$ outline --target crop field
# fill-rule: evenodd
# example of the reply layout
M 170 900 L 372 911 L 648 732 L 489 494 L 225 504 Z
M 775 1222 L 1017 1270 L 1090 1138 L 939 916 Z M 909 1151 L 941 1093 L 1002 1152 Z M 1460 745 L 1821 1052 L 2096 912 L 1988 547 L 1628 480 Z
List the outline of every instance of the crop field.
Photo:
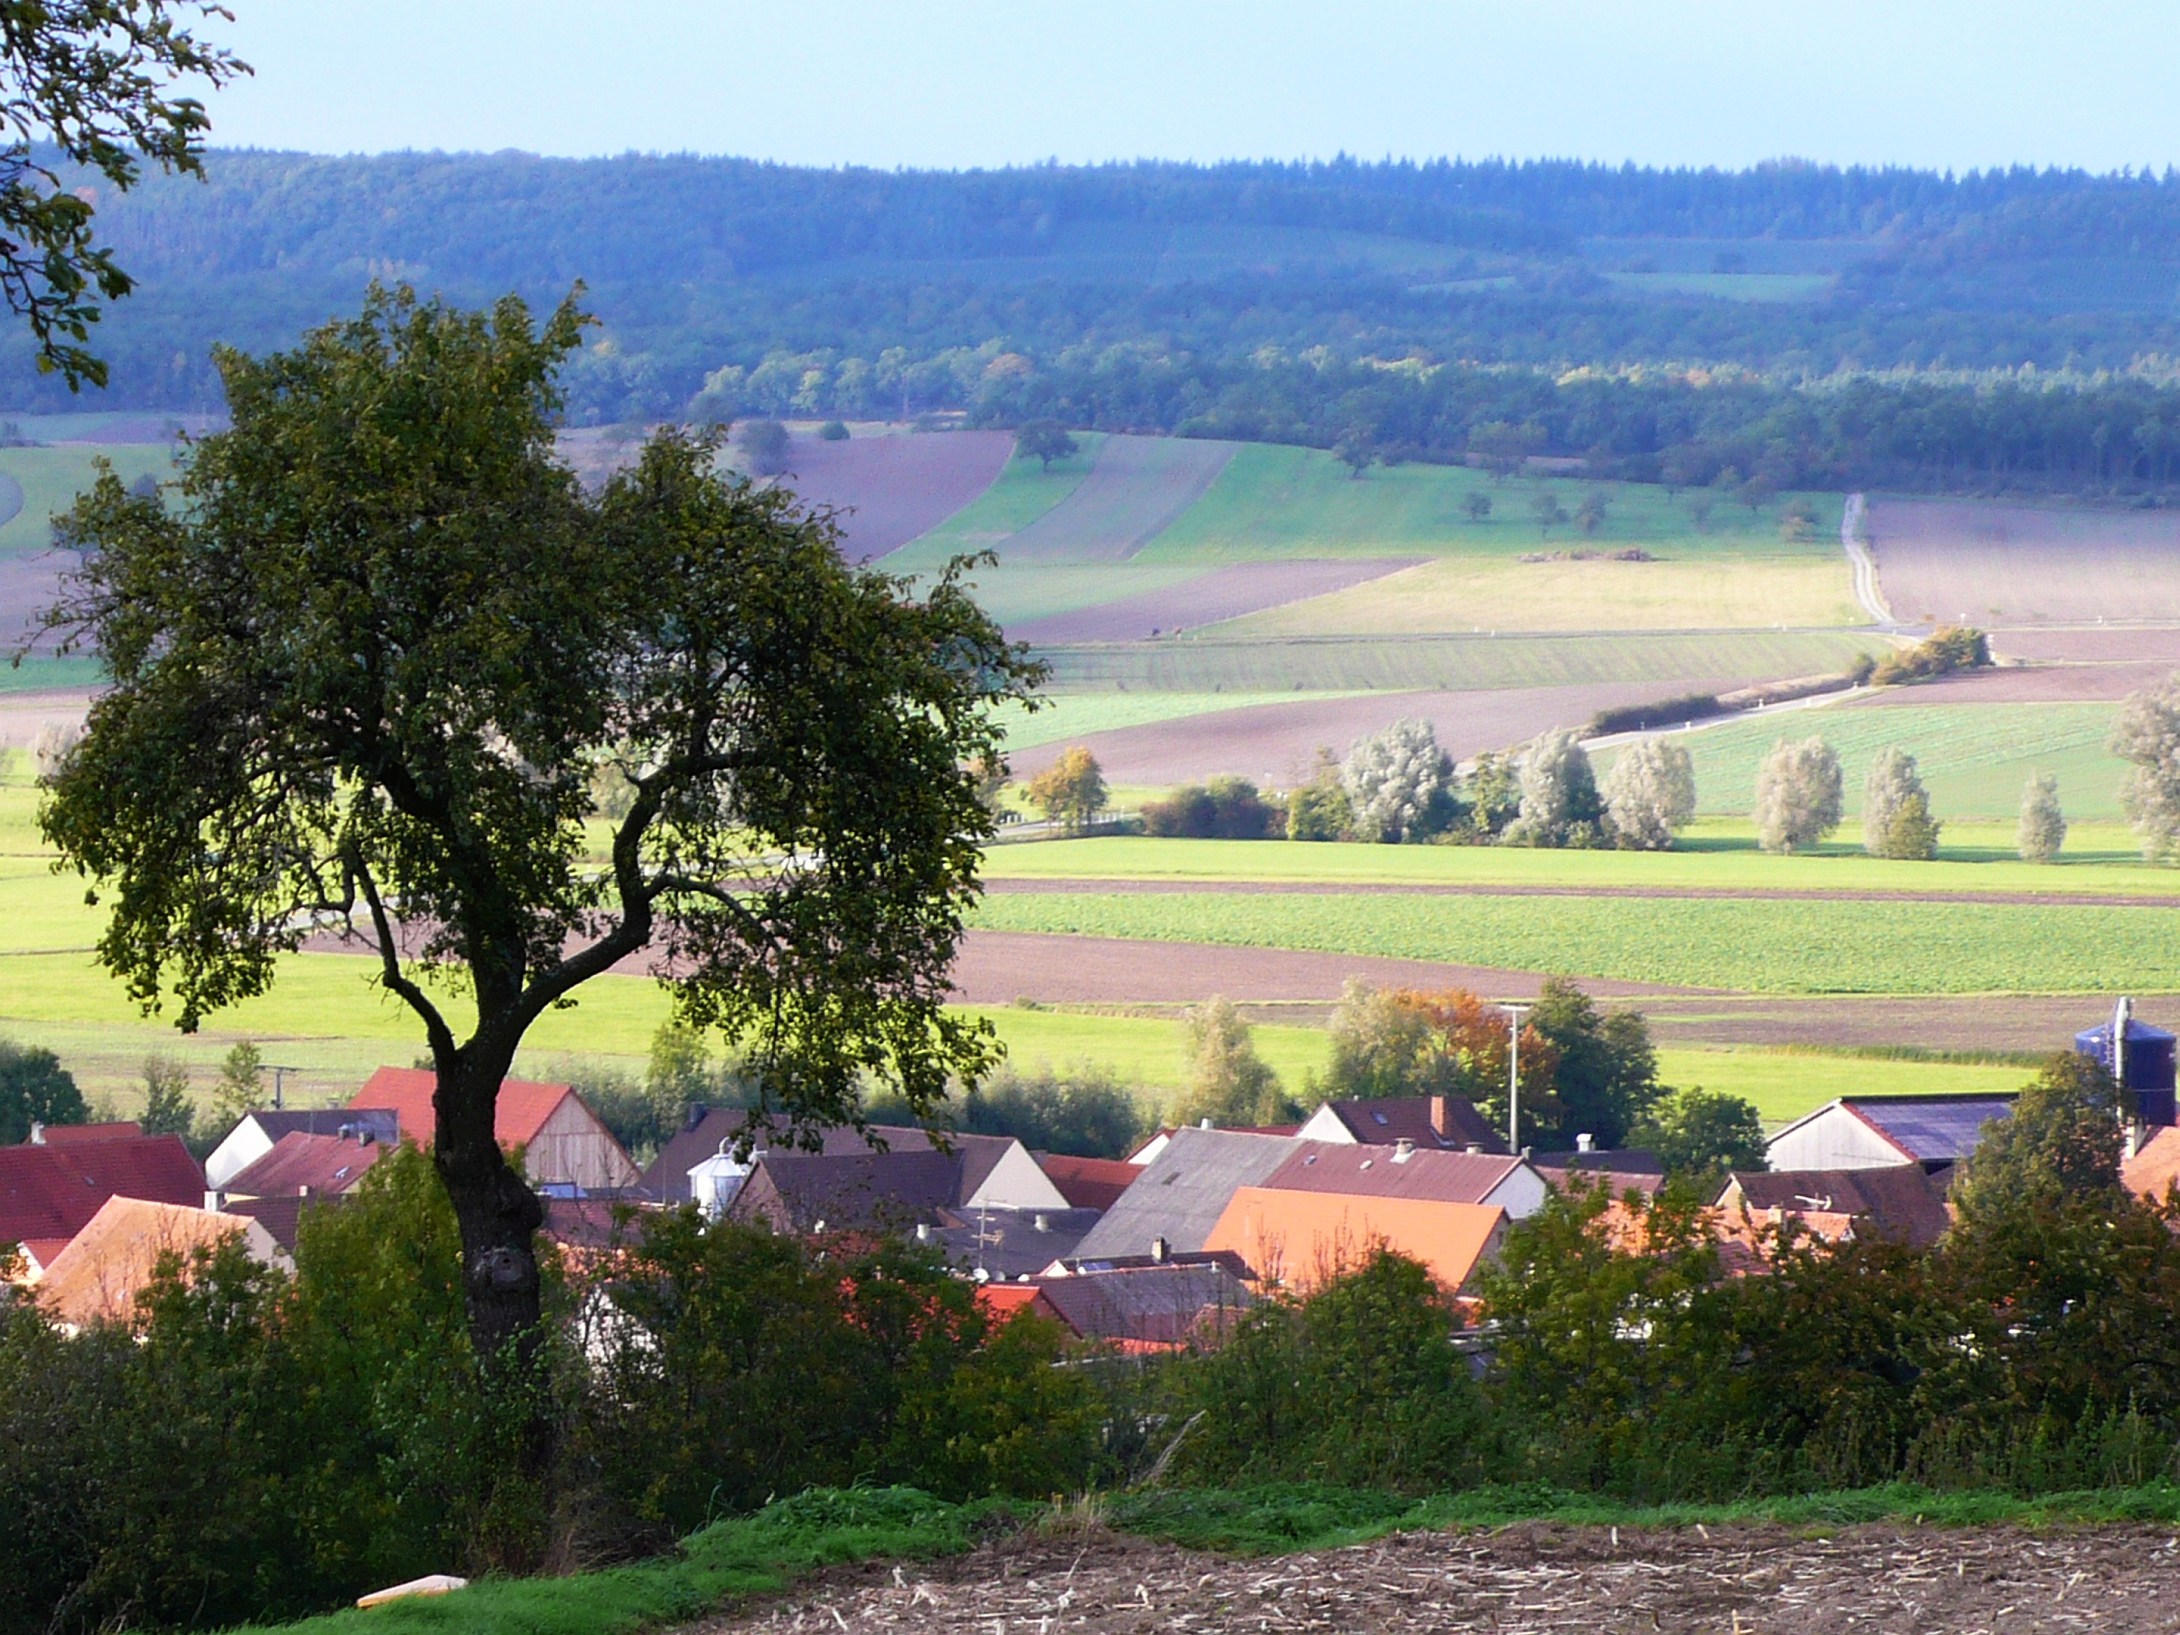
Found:
M 117 443 L 8 448 L 0 448 L 0 473 L 19 486 L 24 497 L 19 511 L 0 526 L 0 555 L 19 555 L 42 551 L 50 542 L 50 518 L 68 509 L 77 495 L 92 486 L 101 457 L 111 462 L 125 485 L 149 473 L 162 479 L 172 474 L 171 450 L 165 445 Z
M 1272 445 L 1244 445 L 1198 503 L 1141 551 L 1143 560 L 1246 561 L 1292 557 L 1511 556 L 1540 549 L 1644 547 L 1665 556 L 1729 558 L 1797 555 L 1828 560 L 1839 557 L 1840 495 L 1810 494 L 1818 519 L 1811 540 L 1789 544 L 1778 535 L 1776 504 L 1759 515 L 1728 499 L 1717 499 L 1706 531 L 1698 531 L 1686 494 L 1672 499 L 1661 486 L 1607 484 L 1608 512 L 1594 537 L 1583 538 L 1567 525 L 1542 542 L 1528 508 L 1540 484 L 1532 479 L 1498 481 L 1478 469 L 1437 465 L 1378 466 L 1359 479 L 1324 451 Z M 1583 482 L 1544 483 L 1571 512 L 1593 488 Z M 1467 495 L 1480 491 L 1492 500 L 1493 515 L 1481 523 L 1470 521 L 1463 508 Z
M 999 714 L 1011 749 L 1026 749 L 1048 744 L 1069 744 L 1087 737 L 1216 712 L 1223 712 L 1291 701 L 1291 693 L 1270 693 L 1258 695 L 1210 693 L 1134 692 L 1054 695 L 1036 710 L 1010 704 Z
M 1153 588 L 1027 622 L 1008 622 L 1010 636 L 1042 646 L 1072 642 L 1154 639 L 1205 626 L 1235 629 L 1222 621 L 1242 621 L 1269 609 L 1312 607 L 1351 587 L 1385 582 L 1409 564 L 1399 560 L 1351 559 L 1330 561 L 1296 560 L 1267 564 L 1232 564 L 1158 583 Z M 1129 565 L 1121 571 L 1149 576 L 1173 573 L 1171 565 Z
M 914 572 L 936 569 L 953 555 L 994 549 L 1038 520 L 1071 495 L 1093 468 L 1104 440 L 1101 433 L 1074 432 L 1078 453 L 1047 468 L 1036 459 L 1018 456 L 1006 461 L 988 487 L 923 535 L 891 554 L 882 565 L 893 571 Z
M 1870 526 L 1882 591 L 1897 618 L 1957 621 L 1985 626 L 2108 621 L 2119 623 L 2170 621 L 2180 602 L 2180 519 L 2165 511 L 2111 511 L 1889 498 L 1871 503 Z
M 1797 557 L 1750 558 L 1725 571 L 1711 558 L 1634 562 L 1608 560 L 1480 561 L 1467 557 L 1439 559 L 1356 586 L 1231 620 L 1208 633 L 1221 637 L 1281 637 L 1334 634 L 1410 635 L 1494 628 L 1530 631 L 1664 631 L 1862 624 L 1866 618 L 1854 604 L 1845 560 Z
M 2180 949 L 2169 936 L 2170 908 L 2038 904 L 1585 896 L 1080 892 L 1060 894 L 1000 893 L 986 897 L 973 922 L 992 929 L 1286 948 L 1462 963 L 1692 988 L 1763 993 L 1975 994 L 1979 993 L 2102 994 L 2180 990 Z
M 1784 1124 L 1841 1096 L 1876 1094 L 1984 1094 L 2018 1090 L 2032 1070 L 2005 1064 L 1968 1064 L 1755 1049 L 1666 1047 L 1657 1052 L 1660 1081 L 1675 1088 L 1699 1087 L 1751 1101 L 1768 1125 Z
M 895 433 L 828 442 L 804 430 L 792 435 L 787 460 L 789 485 L 809 503 L 839 508 L 845 553 L 852 561 L 878 558 L 935 528 L 988 490 L 1008 463 L 1014 442 L 1010 432 L 962 431 L 923 435 Z
M 1847 811 L 1858 813 L 1868 768 L 1881 749 L 1896 746 L 1915 756 L 1937 816 L 2012 817 L 2018 813 L 2024 781 L 2035 771 L 2055 773 L 2063 807 L 2071 818 L 2113 822 L 2121 817 L 2118 794 L 2127 766 L 2106 748 L 2115 711 L 2113 705 L 2092 703 L 1919 705 L 1910 701 L 1914 688 L 1883 704 L 1853 704 L 1716 726 L 1673 736 L 1690 751 L 1697 773 L 1699 810 L 1735 814 L 1750 810 L 1758 765 L 1780 738 L 1822 737 L 1841 757 Z M 1597 756 L 1601 772 L 1614 755 L 1608 749 Z

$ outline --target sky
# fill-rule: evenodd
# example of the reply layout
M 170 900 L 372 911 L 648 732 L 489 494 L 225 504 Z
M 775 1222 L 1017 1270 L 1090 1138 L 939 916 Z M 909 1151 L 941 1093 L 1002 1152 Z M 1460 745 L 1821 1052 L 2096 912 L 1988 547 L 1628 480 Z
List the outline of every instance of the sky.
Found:
M 1028 0 L 368 0 L 227 0 L 236 20 L 216 29 L 258 72 L 212 99 L 215 144 L 329 152 L 520 149 L 565 157 L 651 150 L 731 154 L 806 164 L 959 168 L 1057 160 L 1541 156 L 1734 167 L 1776 157 L 1959 169 L 2016 163 L 2117 167 L 2180 163 L 2180 97 L 2171 92 L 2180 10 L 2171 0 L 1491 0 L 1318 0 L 1099 0 L 1062 6 Z

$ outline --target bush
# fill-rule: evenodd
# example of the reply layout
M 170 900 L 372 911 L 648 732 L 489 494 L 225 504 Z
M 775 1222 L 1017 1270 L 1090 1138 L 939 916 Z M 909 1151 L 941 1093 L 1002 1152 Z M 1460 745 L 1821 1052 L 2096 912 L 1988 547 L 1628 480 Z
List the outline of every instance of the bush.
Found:
M 1313 780 L 1289 794 L 1286 818 L 1286 838 L 1298 841 L 1337 841 L 1351 838 L 1355 814 L 1342 781 L 1339 763 L 1328 750 L 1320 750 Z
M 1713 718 L 1730 711 L 1716 694 L 1692 694 L 1671 697 L 1648 704 L 1608 708 L 1593 715 L 1587 729 L 1588 736 L 1604 736 Z
M 1989 666 L 1991 662 L 1987 639 L 1981 631 L 1965 627 L 1943 627 L 1907 652 L 1890 654 L 1876 665 L 1871 678 L 1879 686 L 1896 685 Z
M 1031 1150 L 1087 1157 L 1124 1157 L 1146 1131 L 1135 1097 L 1109 1066 L 1082 1062 L 1058 1073 L 1046 1065 L 1031 1073 L 1006 1063 L 966 1098 L 960 1128 L 971 1133 L 1013 1136 Z
M 1865 849 L 1873 856 L 1897 860 L 1929 860 L 1935 856 L 1940 825 L 1931 817 L 1927 795 L 1920 780 L 1914 758 L 1896 747 L 1888 747 L 1876 757 L 1866 780 L 1863 808 Z
M 834 419 L 825 422 L 821 427 L 818 434 L 821 440 L 832 442 L 849 440 L 851 434 L 848 426 L 842 420 Z
M 1240 778 L 1226 777 L 1212 779 L 1208 785 L 1185 785 L 1163 799 L 1145 804 L 1140 811 L 1146 834 L 1154 836 L 1192 838 L 1262 839 L 1271 837 L 1280 825 L 1280 813 L 1262 799 L 1254 785 Z

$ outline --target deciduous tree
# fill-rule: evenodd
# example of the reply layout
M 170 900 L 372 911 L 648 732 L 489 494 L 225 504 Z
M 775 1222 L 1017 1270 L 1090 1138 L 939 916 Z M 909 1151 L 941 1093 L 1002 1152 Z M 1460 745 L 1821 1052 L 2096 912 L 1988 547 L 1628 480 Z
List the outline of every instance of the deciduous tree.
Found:
M 141 1070 L 146 1102 L 145 1109 L 138 1122 L 147 1135 L 176 1134 L 187 1140 L 194 1132 L 195 1110 L 191 1095 L 191 1076 L 186 1065 L 173 1057 L 155 1053 L 145 1058 Z
M 2009 1116 L 1989 1122 L 1954 1184 L 1953 1197 L 1968 1225 L 2060 1204 L 2071 1197 L 2117 1194 L 2120 1184 L 2122 1094 L 2103 1064 L 2088 1055 L 2068 1050 L 2054 1055 L 2022 1090 Z
M 1506 835 L 1507 843 L 1546 847 L 1593 846 L 1599 842 L 1604 811 L 1589 758 L 1576 733 L 1569 729 L 1552 729 L 1535 740 L 1521 758 L 1519 771 L 1520 813 Z
M 2017 834 L 2018 852 L 2024 861 L 2047 864 L 2057 856 L 2064 843 L 2068 826 L 2059 802 L 2056 775 L 2046 772 L 2031 773 L 2024 788 Z
M 1024 423 L 1016 432 L 1016 448 L 1019 455 L 1039 459 L 1041 469 L 1048 470 L 1052 461 L 1068 459 L 1078 452 L 1079 444 L 1059 421 L 1051 419 L 1036 419 Z
M 2126 697 L 2109 741 L 2112 751 L 2132 764 L 2121 791 L 2123 810 L 2139 835 L 2145 855 L 2154 860 L 2170 860 L 2180 852 L 2180 675 L 2159 686 L 2138 691 Z
M 1098 762 L 1085 746 L 1069 746 L 1053 763 L 1028 781 L 1025 794 L 1052 821 L 1078 832 L 1088 827 L 1107 804 L 1107 788 Z
M 82 564 L 47 626 L 98 651 L 113 677 L 39 813 L 43 834 L 113 905 L 98 957 L 148 1009 L 172 999 L 181 1026 L 266 989 L 317 920 L 362 921 L 383 985 L 419 1019 L 437 1075 L 432 1156 L 461 1229 L 467 1315 L 481 1359 L 517 1369 L 536 1351 L 540 1204 L 495 1139 L 494 1104 L 526 1031 L 590 979 L 649 951 L 687 1024 L 750 1043 L 774 1111 L 792 1123 L 854 1120 L 866 1077 L 887 1078 L 919 1106 L 992 1063 L 989 1031 L 947 1013 L 947 977 L 991 821 L 969 766 L 999 745 L 992 707 L 1023 694 L 1034 673 L 946 570 L 925 588 L 843 564 L 830 522 L 717 470 L 715 441 L 668 430 L 595 494 L 555 457 L 556 374 L 585 321 L 571 302 L 539 326 L 514 298 L 483 314 L 374 289 L 360 317 L 316 331 L 286 355 L 219 354 L 233 427 L 192 445 L 169 506 L 132 496 L 109 471 L 58 526 Z M 591 772 L 614 760 L 636 793 L 593 864 Z
M 738 429 L 737 438 L 750 471 L 757 476 L 777 475 L 785 470 L 790 452 L 790 438 L 787 428 L 776 420 L 758 419 L 746 422 Z
M 1176 1122 L 1189 1125 L 1208 1119 L 1215 1125 L 1262 1126 L 1286 1122 L 1295 1111 L 1273 1072 L 1256 1051 L 1247 1025 L 1228 998 L 1217 995 L 1187 1013 L 1188 1054 L 1185 1081 L 1174 1111 Z
M 1341 765 L 1341 781 L 1350 803 L 1355 832 L 1366 840 L 1390 842 L 1426 837 L 1444 828 L 1457 813 L 1454 766 L 1450 756 L 1439 746 L 1430 722 L 1413 718 L 1400 720 L 1381 733 L 1356 742 Z
M 1920 780 L 1914 757 L 1896 747 L 1886 747 L 1873 761 L 1865 786 L 1862 816 L 1866 850 L 1874 856 L 1898 860 L 1928 860 L 1935 856 L 1939 826 L 1930 814 L 1927 794 Z
M 1658 1152 L 1668 1176 L 1695 1182 L 1699 1192 L 1708 1191 L 1726 1172 L 1768 1169 L 1764 1124 L 1756 1107 L 1745 1099 L 1696 1087 L 1677 1091 L 1656 1104 L 1629 1134 L 1632 1144 Z
M 1755 820 L 1760 844 L 1767 851 L 1786 854 L 1812 846 L 1836 831 L 1842 815 L 1842 774 L 1836 754 L 1820 737 L 1794 742 L 1778 741 L 1758 771 L 1755 794 Z
M 33 1123 L 50 1125 L 82 1123 L 89 1118 L 89 1112 L 75 1080 L 52 1051 L 0 1039 L 0 1147 L 26 1142 Z
M 1464 513 L 1472 524 L 1480 524 L 1488 519 L 1492 510 L 1492 497 L 1480 489 L 1472 489 L 1464 497 L 1462 504 Z
M 1640 740 L 1623 751 L 1605 779 L 1602 794 L 1614 841 L 1623 848 L 1659 850 L 1671 848 L 1676 831 L 1694 818 L 1696 791 L 1692 760 L 1684 746 L 1653 736 Z

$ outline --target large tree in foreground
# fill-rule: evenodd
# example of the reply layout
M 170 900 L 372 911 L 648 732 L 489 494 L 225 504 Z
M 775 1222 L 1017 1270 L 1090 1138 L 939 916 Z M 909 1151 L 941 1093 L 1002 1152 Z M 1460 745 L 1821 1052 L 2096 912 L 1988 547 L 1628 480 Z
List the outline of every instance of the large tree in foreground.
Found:
M 98 954 L 147 1008 L 172 999 L 181 1025 L 272 986 L 284 954 L 330 916 L 361 923 L 381 954 L 380 980 L 418 1016 L 438 1075 L 434 1160 L 461 1226 L 470 1330 L 487 1362 L 520 1361 L 538 1329 L 540 1204 L 494 1140 L 494 1102 L 527 1028 L 588 981 L 647 950 L 684 1023 L 743 1042 L 786 1121 L 854 1120 L 864 1079 L 884 1079 L 915 1109 L 991 1063 L 989 1031 L 946 1015 L 947 975 L 991 822 L 970 764 L 998 750 L 991 705 L 1022 694 L 1031 673 L 948 572 L 918 598 L 901 580 L 843 565 L 829 519 L 717 471 L 712 444 L 667 431 L 596 495 L 553 457 L 554 369 L 578 341 L 582 318 L 566 304 L 539 330 L 518 300 L 475 314 L 375 290 L 363 313 L 268 359 L 220 355 L 234 429 L 193 445 L 169 503 L 129 493 L 108 471 L 59 526 L 85 560 L 48 623 L 101 653 L 114 678 L 48 789 L 42 829 L 114 905 Z M 590 828 L 601 762 L 627 784 L 619 817 Z

